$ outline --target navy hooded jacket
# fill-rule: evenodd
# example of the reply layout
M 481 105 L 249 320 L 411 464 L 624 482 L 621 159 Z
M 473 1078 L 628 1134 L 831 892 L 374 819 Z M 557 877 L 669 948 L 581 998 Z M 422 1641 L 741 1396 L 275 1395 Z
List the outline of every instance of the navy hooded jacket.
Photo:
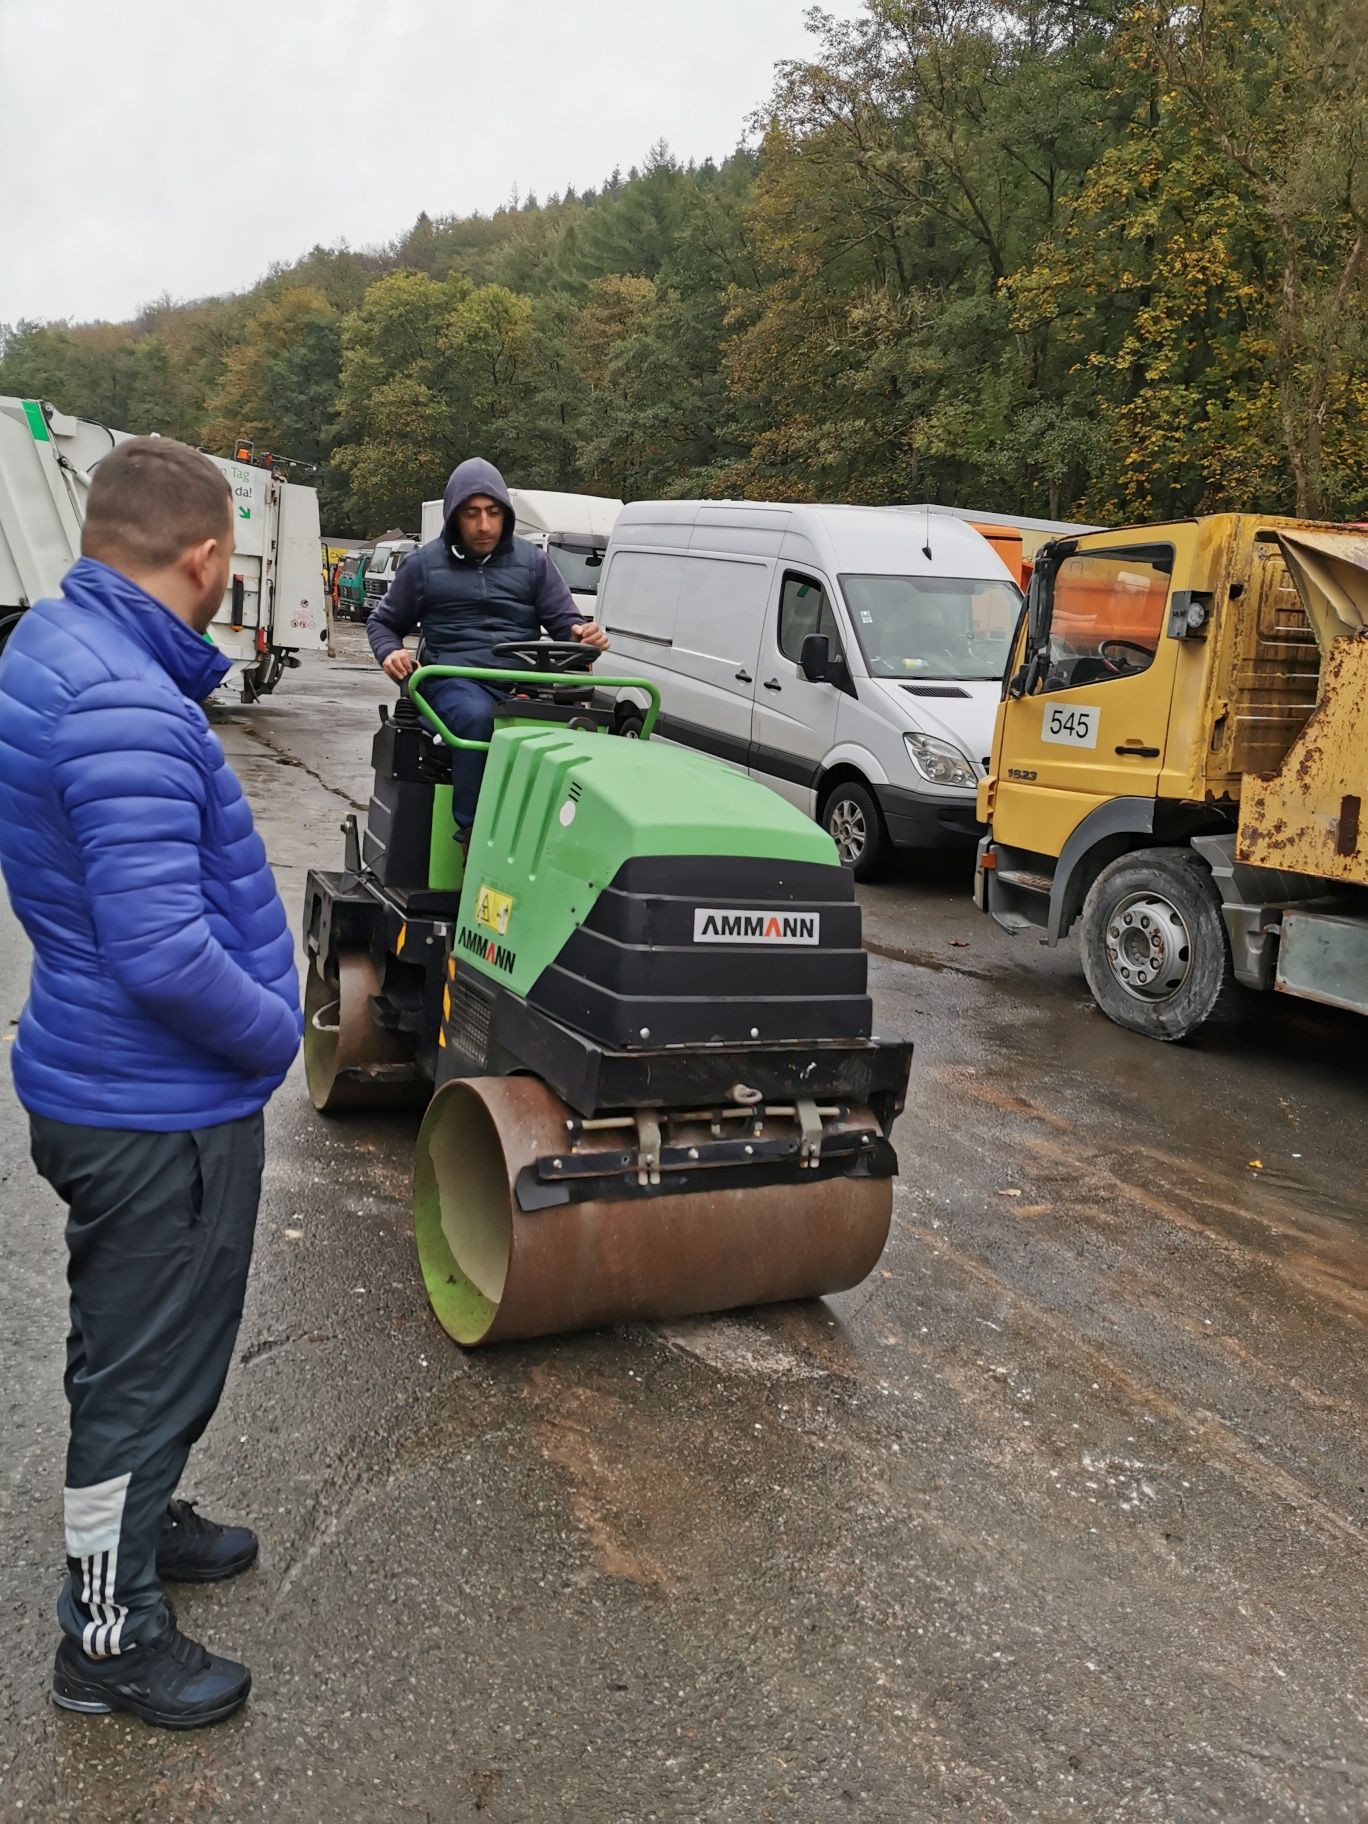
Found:
M 11 1052 L 18 1099 L 33 1112 L 77 1125 L 176 1132 L 224 1123 L 257 1112 L 285 1076 L 302 1034 L 293 941 L 249 807 L 199 704 L 223 678 L 229 661 L 138 585 L 105 564 L 82 557 L 65 576 L 60 597 L 40 601 L 21 618 L 0 659 L 0 862 L 12 904 L 34 947 L 30 993 Z
M 515 515 L 500 471 L 483 459 L 471 459 L 456 467 L 444 491 L 444 532 L 403 560 L 383 600 L 367 620 L 367 634 L 374 655 L 381 664 L 421 624 L 425 662 L 510 669 L 509 660 L 497 658 L 493 649 L 502 642 L 538 640 L 543 627 L 554 639 L 572 639 L 572 629 L 586 618 L 576 607 L 568 587 L 545 552 L 513 536 Z M 477 494 L 499 501 L 504 511 L 504 534 L 498 545 L 484 559 L 466 554 L 460 545 L 456 516 L 459 506 Z

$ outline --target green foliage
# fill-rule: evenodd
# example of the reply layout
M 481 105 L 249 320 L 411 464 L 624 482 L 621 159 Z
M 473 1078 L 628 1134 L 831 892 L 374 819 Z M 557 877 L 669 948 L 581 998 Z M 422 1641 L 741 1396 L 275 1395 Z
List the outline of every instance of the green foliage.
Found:
M 780 66 L 750 149 L 687 168 L 657 144 L 640 170 L 616 171 L 598 190 L 519 198 L 489 216 L 423 215 L 387 249 L 316 248 L 240 297 L 152 305 L 124 325 L 21 324 L 0 332 L 0 390 L 50 398 L 65 410 L 226 450 L 236 436 L 317 465 L 330 532 L 408 525 L 463 455 L 484 453 L 520 484 L 648 496 L 702 493 L 887 502 L 921 497 L 1019 512 L 1118 520 L 1225 506 L 1363 516 L 1368 432 L 1368 0 L 1211 0 L 1177 9 L 1146 0 L 869 0 L 854 22 L 812 13 L 812 56 Z

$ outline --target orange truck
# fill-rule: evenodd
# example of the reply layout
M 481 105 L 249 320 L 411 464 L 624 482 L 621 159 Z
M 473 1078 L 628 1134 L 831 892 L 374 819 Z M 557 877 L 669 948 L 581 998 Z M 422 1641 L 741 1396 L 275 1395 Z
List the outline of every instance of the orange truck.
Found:
M 1029 584 L 1036 552 L 1052 538 L 1083 533 L 1098 529 L 1090 526 L 980 510 L 922 503 L 899 507 L 895 510 L 915 514 L 950 516 L 969 523 L 994 549 L 1024 590 Z

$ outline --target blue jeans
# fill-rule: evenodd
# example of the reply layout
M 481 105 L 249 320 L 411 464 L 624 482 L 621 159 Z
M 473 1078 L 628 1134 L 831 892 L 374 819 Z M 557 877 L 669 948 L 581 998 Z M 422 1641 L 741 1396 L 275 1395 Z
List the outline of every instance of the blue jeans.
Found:
M 493 734 L 494 705 L 508 694 L 508 686 L 486 685 L 475 680 L 460 678 L 443 678 L 435 681 L 423 691 L 430 704 L 452 733 L 466 739 L 488 741 Z M 452 748 L 453 817 L 458 832 L 468 833 L 473 823 L 487 756 L 482 752 Z

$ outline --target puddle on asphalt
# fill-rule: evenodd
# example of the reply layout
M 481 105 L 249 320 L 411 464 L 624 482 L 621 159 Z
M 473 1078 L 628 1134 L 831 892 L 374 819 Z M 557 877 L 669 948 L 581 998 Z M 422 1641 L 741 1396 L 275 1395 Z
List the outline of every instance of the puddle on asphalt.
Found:
M 992 980 L 994 972 L 977 968 L 940 955 L 910 948 L 885 944 L 866 938 L 863 945 L 867 952 L 889 960 L 932 971 L 955 974 L 977 980 Z

